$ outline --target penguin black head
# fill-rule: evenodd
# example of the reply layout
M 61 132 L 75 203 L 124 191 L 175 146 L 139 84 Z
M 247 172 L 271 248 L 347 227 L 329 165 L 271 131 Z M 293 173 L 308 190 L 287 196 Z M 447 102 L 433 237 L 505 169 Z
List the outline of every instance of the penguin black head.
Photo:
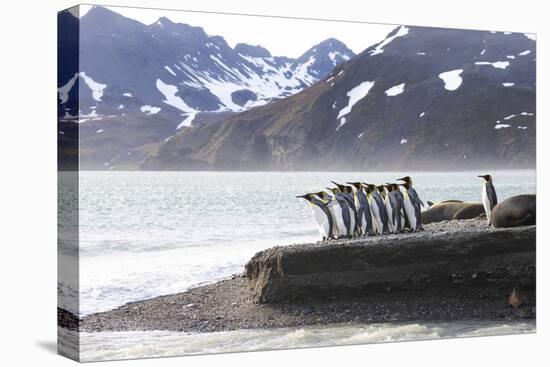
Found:
M 356 188 L 354 189 L 360 190 L 362 186 L 363 185 L 359 182 L 346 182 L 346 183 L 351 185 Z
M 393 191 L 394 189 L 393 184 L 389 183 L 387 183 L 384 185 L 388 191 L 389 192 Z
M 330 181 L 335 185 L 336 185 L 341 192 L 346 193 L 352 192 L 352 191 L 351 187 L 347 186 L 348 185 L 339 184 L 333 181 Z
M 375 186 L 375 187 L 380 193 L 384 193 L 385 186 L 383 185 L 377 185 L 379 186 Z
M 412 180 L 410 176 L 407 176 L 397 179 L 399 181 L 404 181 L 404 182 L 409 184 L 412 185 Z
M 302 198 L 308 201 L 311 201 L 312 199 L 312 195 L 308 193 L 309 194 L 299 195 L 301 196 L 296 196 L 296 198 Z
M 411 186 L 412 185 L 408 182 L 405 182 L 401 184 L 398 184 L 398 186 L 401 186 L 408 190 Z
M 482 178 L 487 182 L 491 181 L 492 179 L 491 175 L 487 175 L 489 174 L 485 175 L 479 175 L 478 177 Z
M 326 189 L 330 190 L 333 194 L 335 194 L 341 190 L 338 187 L 332 188 L 327 187 Z
M 322 199 L 323 200 L 329 199 L 327 197 L 327 193 L 323 191 L 320 191 L 313 194 L 314 195 L 315 195 Z

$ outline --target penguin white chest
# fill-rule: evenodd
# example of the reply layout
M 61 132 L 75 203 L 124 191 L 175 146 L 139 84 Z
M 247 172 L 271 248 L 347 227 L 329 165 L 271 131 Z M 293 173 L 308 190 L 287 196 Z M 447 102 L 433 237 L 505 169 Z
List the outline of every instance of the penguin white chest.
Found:
M 393 220 L 393 209 L 389 198 L 389 194 L 387 194 L 384 200 L 384 202 L 386 209 L 388 217 L 388 223 L 390 231 L 390 232 L 395 233 L 396 227 L 395 229 L 395 224 Z
M 491 219 L 491 205 L 487 192 L 487 188 L 486 184 L 484 184 L 482 190 L 482 201 L 485 211 L 487 218 L 487 222 L 490 223 Z
M 371 211 L 371 214 L 374 220 L 373 221 L 373 229 L 374 229 L 376 233 L 381 234 L 383 230 L 383 225 L 380 214 L 378 205 L 377 204 L 376 200 L 370 198 L 369 202 Z
M 311 208 L 313 212 L 314 218 L 318 226 L 319 230 L 320 233 L 322 237 L 327 237 L 330 231 L 329 230 L 329 223 L 328 218 L 325 213 L 319 206 L 313 204 L 312 203 Z
M 329 204 L 329 210 L 332 216 L 334 224 L 333 229 L 334 233 L 332 234 L 337 237 L 344 236 L 346 233 L 346 228 L 342 215 L 342 210 L 340 206 L 337 202 L 334 201 Z
M 410 224 L 413 231 L 415 231 L 417 227 L 417 223 L 415 210 L 414 206 L 411 201 L 409 196 L 407 192 L 404 195 L 404 202 L 405 212 L 407 216 L 407 218 Z

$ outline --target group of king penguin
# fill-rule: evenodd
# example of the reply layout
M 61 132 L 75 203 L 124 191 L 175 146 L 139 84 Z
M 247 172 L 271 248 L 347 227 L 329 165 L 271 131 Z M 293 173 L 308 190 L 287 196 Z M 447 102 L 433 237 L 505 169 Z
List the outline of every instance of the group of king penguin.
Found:
M 335 186 L 323 191 L 301 195 L 296 197 L 306 200 L 311 207 L 321 235 L 324 241 L 361 236 L 371 236 L 409 231 L 413 232 L 423 230 L 421 218 L 421 208 L 424 204 L 413 187 L 411 177 L 407 176 L 396 180 L 403 183 L 388 183 L 379 185 L 363 182 L 348 182 L 341 184 L 331 181 Z

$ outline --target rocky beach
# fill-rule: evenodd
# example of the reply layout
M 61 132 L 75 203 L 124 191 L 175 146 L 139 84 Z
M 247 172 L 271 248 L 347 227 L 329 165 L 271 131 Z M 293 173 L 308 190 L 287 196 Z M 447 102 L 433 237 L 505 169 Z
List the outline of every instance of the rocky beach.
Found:
M 184 292 L 130 303 L 109 311 L 91 314 L 80 319 L 61 309 L 57 310 L 60 325 L 69 329 L 84 331 L 166 330 L 192 332 L 207 332 L 245 329 L 295 327 L 317 324 L 473 320 L 507 320 L 535 319 L 536 315 L 535 302 L 535 226 L 496 230 L 489 227 L 481 219 L 447 221 L 425 225 L 425 231 L 413 233 L 304 244 L 271 248 L 257 254 L 247 263 L 245 272 L 219 282 L 200 286 Z

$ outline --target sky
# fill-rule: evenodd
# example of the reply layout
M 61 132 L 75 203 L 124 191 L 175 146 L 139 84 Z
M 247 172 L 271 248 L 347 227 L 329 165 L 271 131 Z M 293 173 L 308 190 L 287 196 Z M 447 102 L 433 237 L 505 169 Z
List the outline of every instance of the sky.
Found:
M 298 57 L 315 45 L 328 38 L 336 38 L 343 42 L 354 52 L 358 53 L 370 46 L 383 40 L 389 32 L 394 29 L 397 25 L 351 22 L 310 20 L 268 17 L 220 14 L 169 10 L 120 7 L 107 7 L 111 10 L 145 24 L 151 24 L 157 21 L 162 16 L 166 17 L 176 23 L 185 23 L 190 25 L 202 27 L 208 35 L 221 35 L 232 48 L 238 43 L 247 43 L 253 45 L 260 45 L 268 49 L 273 56 L 286 56 L 294 58 Z M 81 5 L 80 15 L 81 17 L 92 7 L 88 5 Z

